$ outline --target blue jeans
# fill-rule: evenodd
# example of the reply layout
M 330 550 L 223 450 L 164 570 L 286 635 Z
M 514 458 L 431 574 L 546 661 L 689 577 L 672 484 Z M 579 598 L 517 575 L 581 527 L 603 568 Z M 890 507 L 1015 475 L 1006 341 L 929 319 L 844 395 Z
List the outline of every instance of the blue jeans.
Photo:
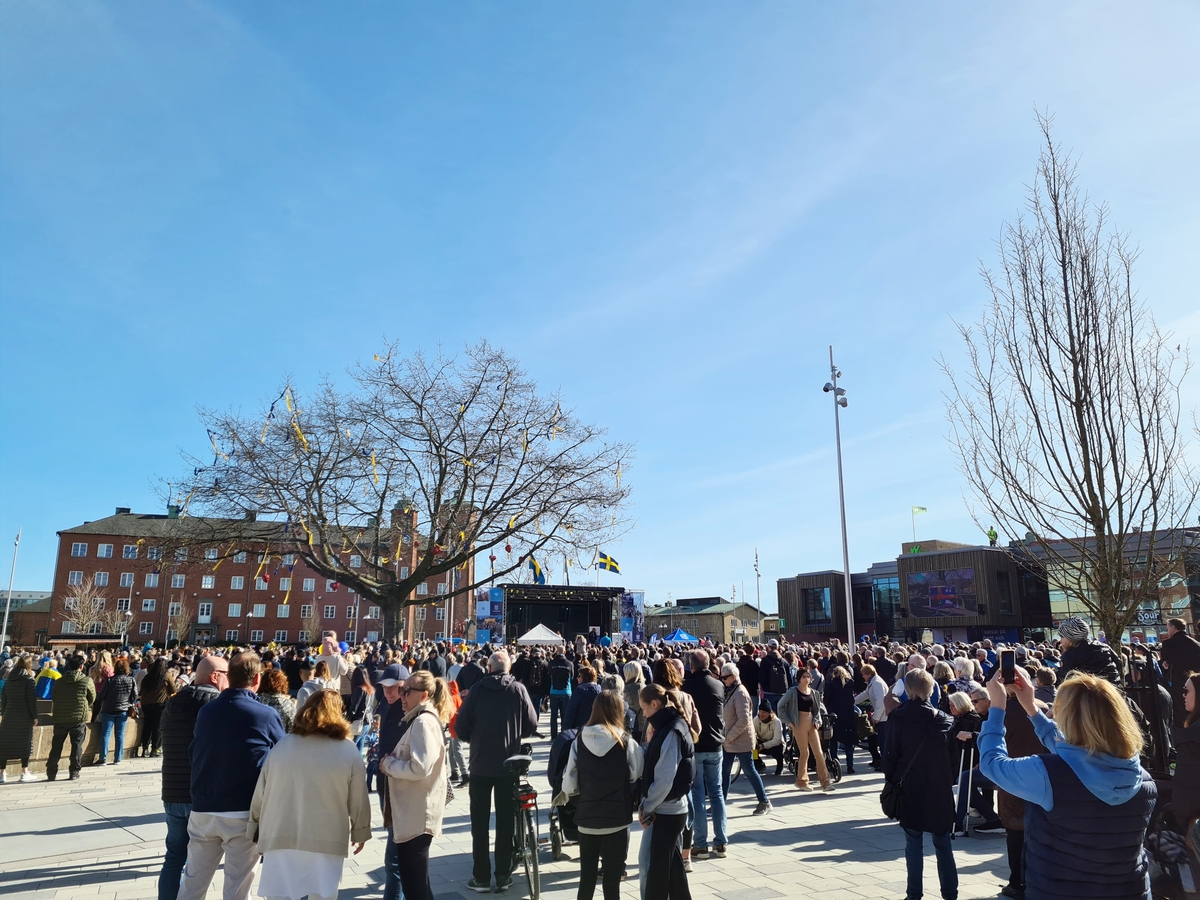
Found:
M 748 780 L 758 800 L 763 803 L 768 802 L 763 783 L 760 775 L 755 767 L 751 751 L 737 753 L 724 753 L 722 763 L 722 792 L 724 797 L 728 797 L 732 767 L 735 757 L 740 760 L 742 773 Z
M 401 900 L 402 895 L 400 873 L 398 846 L 394 840 L 393 830 L 390 826 L 387 830 L 387 842 L 384 858 L 385 880 L 383 900 Z
M 550 735 L 552 740 L 556 737 L 559 731 L 559 722 L 565 711 L 570 695 L 552 693 L 549 695 L 550 713 Z
M 933 846 L 935 851 L 940 889 L 943 900 L 957 900 L 958 892 L 958 876 L 952 850 L 951 834 L 947 832 L 940 834 L 931 834 Z M 907 870 L 907 900 L 920 900 L 923 896 L 923 832 L 904 828 L 906 839 L 905 855 Z
M 188 826 L 191 804 L 164 802 L 167 829 L 166 842 L 166 850 L 158 883 L 158 900 L 176 900 L 180 886 L 182 872 L 186 862 L 189 839 L 188 834 Z
M 959 831 L 965 831 L 968 808 L 973 807 L 984 817 L 987 823 L 992 823 L 998 820 L 991 801 L 983 790 L 995 790 L 995 785 L 977 769 L 964 771 L 960 775 L 958 785 L 958 796 L 956 812 L 956 824 Z M 969 795 L 967 788 L 969 779 L 971 784 Z
M 708 849 L 708 825 L 705 803 L 706 793 L 711 805 L 715 845 L 727 845 L 726 830 L 726 813 L 724 799 L 721 787 L 722 750 L 695 753 L 696 772 L 691 795 L 695 816 L 693 844 L 697 848 Z
M 125 712 L 111 714 L 102 712 L 100 717 L 101 725 L 101 734 L 98 753 L 98 759 L 102 761 L 106 760 L 109 737 L 115 729 L 115 749 L 114 762 L 120 762 L 123 758 L 123 743 L 127 716 Z

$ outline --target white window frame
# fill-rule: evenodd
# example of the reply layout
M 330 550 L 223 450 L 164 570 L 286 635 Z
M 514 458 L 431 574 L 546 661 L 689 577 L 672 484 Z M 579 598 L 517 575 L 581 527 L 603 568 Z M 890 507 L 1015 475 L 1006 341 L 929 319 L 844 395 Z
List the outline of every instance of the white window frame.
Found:
M 336 592 L 335 581 L 332 579 L 326 579 L 326 586 L 325 588 L 327 592 Z
M 236 575 L 238 576 L 231 576 L 230 586 L 230 590 L 244 590 L 244 576 Z
M 137 559 L 139 555 L 137 544 L 133 545 L 123 545 L 123 550 L 122 559 Z
M 448 594 L 448 585 L 444 582 L 437 582 L 437 588 L 436 593 L 440 596 Z
M 420 582 L 416 587 L 416 594 L 419 596 L 428 596 L 428 584 L 425 582 Z
M 158 588 L 159 584 L 159 574 L 155 571 L 150 573 L 146 573 L 144 581 L 144 587 L 149 588 Z
M 71 556 L 75 558 L 83 558 L 87 557 L 88 545 L 86 542 L 73 542 L 71 549 Z
M 305 619 L 313 617 L 313 606 L 310 604 L 305 604 L 301 606 L 300 616 Z
M 174 552 L 174 560 L 177 562 L 186 562 L 188 559 L 188 547 L 177 547 Z
M 144 620 L 139 623 L 139 635 L 152 635 L 154 630 L 154 622 L 150 620 Z
M 291 577 L 280 577 L 279 582 L 278 589 L 286 593 L 291 590 Z
M 104 587 L 109 585 L 109 572 L 96 572 L 94 576 L 94 585 L 97 587 Z
M 359 554 L 351 554 L 349 558 L 349 568 L 361 568 L 362 564 L 362 556 Z
M 435 619 L 439 621 L 445 621 L 445 616 L 446 610 L 443 608 L 439 608 L 435 610 Z
M 201 589 L 206 590 L 215 590 L 215 575 L 203 575 L 201 578 Z
M 266 616 L 266 603 L 259 604 L 257 603 L 252 606 L 252 618 L 264 619 Z
M 119 586 L 127 588 L 129 587 L 133 587 L 135 578 L 134 573 L 131 572 L 127 573 L 120 573 Z
M 210 601 L 206 601 L 198 603 L 197 612 L 198 617 L 211 617 L 213 614 L 213 603 Z
M 172 589 L 181 589 L 185 587 L 186 583 L 186 577 L 184 574 L 174 573 L 171 578 L 171 585 Z
M 113 544 L 109 543 L 110 544 L 99 544 L 97 548 L 97 558 L 101 558 L 108 559 L 113 557 Z
M 68 574 L 67 584 L 71 586 L 81 585 L 83 581 L 83 574 L 82 570 L 71 570 Z
M 147 560 L 162 560 L 162 548 L 156 546 L 147 548 Z
M 247 557 L 246 551 L 239 551 L 234 554 L 233 558 L 233 562 L 237 564 L 242 564 L 246 563 Z
M 399 572 L 399 576 L 401 580 L 408 579 L 410 572 L 409 566 L 401 566 Z
M 379 606 L 369 606 L 366 618 L 371 619 L 381 619 L 381 611 Z
M 282 564 L 287 566 L 291 566 L 295 564 L 295 553 L 285 553 L 282 558 Z
M 308 641 L 308 632 L 302 629 L 298 632 L 297 639 L 297 643 L 304 643 Z
M 325 605 L 323 611 L 323 619 L 332 620 L 336 618 L 336 605 Z
M 263 630 L 251 630 L 250 635 L 250 643 L 261 643 L 263 640 Z
M 264 591 L 268 589 L 268 583 L 261 577 L 256 577 L 254 586 L 256 591 Z
M 415 617 L 416 621 L 421 621 L 425 620 L 427 615 L 427 611 L 425 607 L 417 607 Z
M 156 598 L 143 598 L 142 601 L 141 612 L 154 612 L 156 609 Z
M 171 601 L 168 605 L 167 613 L 168 617 L 174 617 L 180 615 L 182 608 L 181 602 L 177 601 Z
M 285 630 L 276 630 L 274 640 L 278 643 L 285 643 L 287 640 L 287 636 L 288 632 Z
M 72 634 L 76 633 L 76 626 L 74 622 L 67 621 L 62 623 L 61 628 L 61 633 L 66 634 Z
M 369 642 L 375 642 L 379 640 L 379 631 L 366 631 L 366 640 Z
M 290 604 L 279 604 L 277 607 L 277 618 L 286 618 L 290 616 Z
M 205 560 L 212 561 L 218 559 L 218 548 L 205 548 L 204 555 Z
M 346 607 L 346 616 L 347 620 L 353 621 L 356 617 L 355 616 L 355 607 L 352 605 Z
M 228 629 L 225 633 L 225 640 L 232 643 L 236 643 L 239 639 L 239 629 Z
M 357 638 L 356 631 L 352 630 L 344 632 L 343 639 L 349 644 L 353 644 L 357 642 Z
M 302 582 L 302 592 L 315 592 L 315 578 L 304 578 Z
M 126 612 L 130 611 L 131 605 L 131 600 L 128 596 L 124 598 L 117 598 L 115 607 L 118 612 Z
M 242 615 L 242 603 L 230 603 L 228 606 L 228 616 L 232 619 L 239 619 Z

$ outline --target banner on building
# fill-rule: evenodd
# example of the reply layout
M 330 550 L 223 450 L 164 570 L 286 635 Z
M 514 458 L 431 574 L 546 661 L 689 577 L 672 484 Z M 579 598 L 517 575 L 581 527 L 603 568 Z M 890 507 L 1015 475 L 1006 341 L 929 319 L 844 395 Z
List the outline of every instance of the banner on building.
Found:
M 475 639 L 477 643 L 502 642 L 504 638 L 504 592 L 502 588 L 481 588 L 476 593 L 476 632 Z
M 645 604 L 644 591 L 631 591 L 623 594 L 621 598 L 620 617 L 620 630 L 623 639 L 635 643 L 645 641 Z

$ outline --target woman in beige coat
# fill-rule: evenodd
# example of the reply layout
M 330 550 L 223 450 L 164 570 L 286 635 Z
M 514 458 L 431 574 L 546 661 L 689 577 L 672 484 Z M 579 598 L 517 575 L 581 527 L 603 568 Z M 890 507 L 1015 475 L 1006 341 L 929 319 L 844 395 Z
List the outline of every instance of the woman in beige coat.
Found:
M 735 757 L 740 761 L 742 770 L 754 791 L 759 802 L 752 815 L 763 815 L 773 807 L 767 798 L 761 777 L 754 765 L 752 754 L 755 738 L 751 717 L 751 705 L 749 693 L 741 683 L 737 666 L 732 663 L 725 663 L 721 670 L 721 680 L 725 687 L 723 714 L 725 738 L 723 745 L 722 780 L 722 793 L 728 798 L 733 764 Z
M 404 711 L 402 735 L 391 753 L 380 759 L 380 770 L 387 776 L 388 794 L 384 823 L 390 825 L 404 897 L 408 900 L 433 900 L 428 873 L 429 850 L 433 838 L 440 835 L 447 790 L 446 742 L 443 730 L 453 713 L 453 706 L 444 681 L 425 670 L 411 673 L 402 690 L 400 701 Z
M 342 702 L 337 690 L 316 691 L 296 716 L 291 732 L 268 752 L 252 800 L 247 835 L 257 843 L 264 862 L 258 888 L 260 897 L 292 900 L 336 898 L 344 864 L 351 841 L 357 856 L 371 835 L 371 812 L 364 765 L 355 744 L 349 739 L 349 726 L 342 714 Z

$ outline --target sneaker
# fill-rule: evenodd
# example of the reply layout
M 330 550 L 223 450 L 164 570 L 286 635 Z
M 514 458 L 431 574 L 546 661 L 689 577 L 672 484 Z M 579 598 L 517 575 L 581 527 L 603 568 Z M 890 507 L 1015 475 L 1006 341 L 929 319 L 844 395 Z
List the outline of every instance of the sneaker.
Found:
M 986 834 L 995 834 L 1004 833 L 1005 829 L 1003 825 L 999 820 L 989 822 L 985 822 L 973 828 L 974 832 Z
M 473 877 L 468 883 L 468 888 L 476 892 L 483 893 L 491 893 L 491 886 L 490 881 L 479 881 Z
M 69 775 L 69 780 L 80 780 L 80 772 L 76 772 Z
M 1024 900 L 1025 894 L 1024 888 L 1019 887 L 1009 884 L 1005 884 L 1000 891 L 1000 895 L 1006 897 L 1013 898 L 1013 900 Z
M 802 784 L 798 782 L 794 785 L 797 790 L 804 792 L 812 792 L 813 788 L 808 784 Z
M 156 749 L 151 752 L 149 758 L 161 758 L 161 751 Z
M 772 809 L 772 804 L 768 801 L 761 801 L 756 807 L 752 814 L 755 816 L 764 815 Z
M 691 873 L 694 871 L 694 867 L 692 863 L 690 858 L 688 858 L 683 860 L 683 866 L 685 873 Z
M 34 782 L 38 780 L 37 776 L 32 773 L 26 772 L 20 776 L 19 781 L 21 783 L 25 783 Z
M 4 784 L 7 783 L 7 778 L 6 771 L 0 769 L 0 784 Z
M 726 845 L 716 844 L 711 851 L 711 856 L 715 858 L 726 858 Z
M 834 791 L 834 787 L 832 783 L 822 785 L 822 790 L 826 793 L 830 793 Z
M 691 859 L 707 859 L 709 856 L 709 849 L 706 847 L 694 846 L 692 849 Z
M 496 892 L 501 893 L 505 892 L 513 885 L 513 880 L 511 875 L 499 876 L 496 877 Z

